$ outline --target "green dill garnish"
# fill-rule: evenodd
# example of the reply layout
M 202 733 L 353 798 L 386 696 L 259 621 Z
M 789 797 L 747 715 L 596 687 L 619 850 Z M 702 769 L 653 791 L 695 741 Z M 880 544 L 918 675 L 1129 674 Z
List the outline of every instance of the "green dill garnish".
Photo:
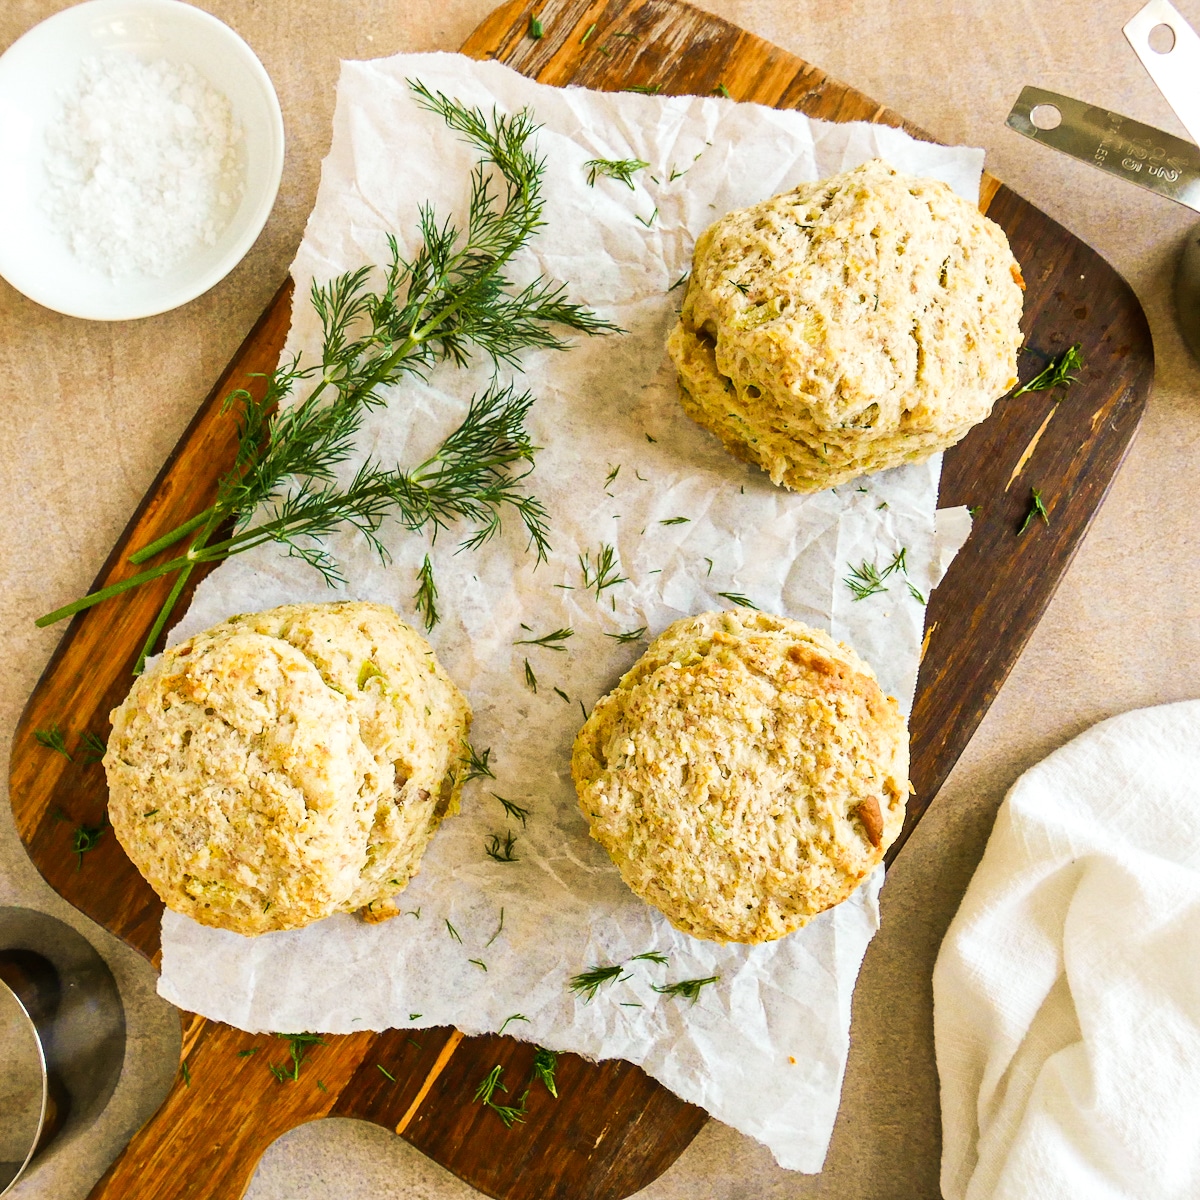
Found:
M 851 591 L 855 601 L 860 601 L 872 595 L 887 591 L 884 580 L 875 564 L 864 561 L 858 568 L 852 569 L 850 573 L 843 581 Z
M 668 290 L 668 293 L 674 290 L 687 282 L 690 276 L 690 271 L 685 271 L 671 286 Z
M 242 1058 L 247 1058 L 252 1056 L 258 1052 L 259 1047 L 253 1047 L 251 1048 L 242 1050 L 238 1052 L 237 1057 Z
M 1033 488 L 1031 492 L 1030 506 L 1022 524 L 1018 531 L 1018 536 L 1022 535 L 1033 521 L 1039 516 L 1047 526 L 1050 524 L 1048 512 L 1045 506 L 1039 489 Z
M 980 505 L 968 506 L 967 510 L 969 515 L 974 519 L 978 515 L 982 508 L 981 504 Z
M 565 285 L 542 275 L 517 289 L 509 279 L 510 264 L 543 223 L 545 163 L 531 143 L 537 127 L 529 111 L 489 115 L 410 80 L 415 99 L 481 152 L 472 176 L 466 222 L 439 218 L 430 205 L 421 208 L 415 254 L 406 260 L 395 237 L 389 239 L 390 258 L 379 274 L 371 264 L 312 287 L 310 299 L 323 330 L 320 361 L 303 364 L 294 356 L 269 373 L 261 401 L 239 388 L 223 404 L 238 422 L 235 466 L 219 481 L 215 503 L 129 556 L 137 565 L 186 540 L 186 551 L 39 617 L 44 627 L 156 578 L 173 576 L 175 580 L 136 660 L 138 674 L 196 567 L 269 543 L 309 564 L 331 584 L 344 582 L 339 566 L 320 539 L 346 524 L 358 531 L 385 562 L 388 554 L 377 531 L 391 515 L 408 531 L 434 533 L 462 521 L 473 527 L 462 544 L 475 549 L 499 531 L 502 516 L 512 512 L 522 523 L 539 562 L 548 552 L 546 510 L 524 487 L 537 452 L 524 422 L 534 397 L 495 382 L 471 400 L 466 417 L 425 462 L 410 469 L 367 460 L 344 486 L 337 469 L 354 455 L 356 436 L 367 411 L 384 403 L 382 390 L 448 360 L 464 366 L 480 351 L 497 365 L 517 365 L 521 350 L 566 347 L 555 326 L 591 335 L 616 329 L 566 298 Z M 298 385 L 312 382 L 305 399 L 291 402 Z
M 411 1037 L 406 1039 L 407 1042 L 419 1051 L 423 1050 L 423 1045 Z
M 82 869 L 84 855 L 96 848 L 107 826 L 107 813 L 98 825 L 90 826 L 82 824 L 74 829 L 72 844 L 72 852 L 78 856 L 77 871 Z
M 481 968 L 486 973 L 488 970 L 486 963 L 479 959 L 471 958 L 468 962 Z
M 594 590 L 598 601 L 604 590 L 628 581 L 626 577 L 619 574 L 620 567 L 617 561 L 615 548 L 609 544 L 601 544 L 594 566 L 591 562 L 590 552 L 586 552 L 578 558 L 583 577 L 583 586 L 585 590 Z
M 691 519 L 684 516 L 679 516 L 668 519 L 659 520 L 659 525 L 668 526 L 677 525 L 685 523 L 690 523 Z
M 309 1033 L 291 1034 L 277 1033 L 275 1037 L 288 1040 L 291 1064 L 268 1064 L 269 1070 L 278 1082 L 296 1082 L 299 1078 L 301 1065 L 307 1056 L 310 1048 L 315 1045 L 325 1045 L 324 1040 L 317 1035 Z
M 596 966 L 584 972 L 577 974 L 570 979 L 569 988 L 573 992 L 584 997 L 585 1002 L 590 1002 L 595 996 L 598 990 L 603 984 L 615 981 L 622 975 L 623 963 L 609 966 Z
M 497 1091 L 508 1093 L 501 1080 L 503 1067 L 497 1064 L 478 1085 L 473 1097 L 474 1101 L 482 1103 L 497 1113 L 507 1129 L 518 1121 L 523 1122 L 526 1114 L 525 1099 L 528 1093 L 522 1096 L 516 1106 L 499 1105 L 494 1098 Z
M 318 1079 L 316 1085 L 319 1090 L 324 1093 L 329 1092 L 323 1080 Z
M 708 564 L 707 566 L 706 577 L 710 577 L 712 572 L 713 566 L 713 561 L 710 557 L 705 557 L 704 561 Z
M 1075 343 L 1056 357 L 1052 358 L 1046 367 L 1026 383 L 1014 391 L 1011 398 L 1015 398 L 1023 394 L 1036 391 L 1049 390 L 1060 386 L 1066 389 L 1079 378 L 1070 372 L 1083 368 L 1083 361 L 1080 354 L 1081 343 Z
M 882 573 L 884 578 L 898 571 L 907 575 L 906 548 L 902 546 Z
M 717 595 L 735 605 L 748 608 L 759 611 L 755 604 L 742 594 L 730 592 L 718 592 Z
M 410 915 L 414 916 L 414 918 L 419 920 L 421 917 L 421 905 L 415 910 L 409 910 L 404 913 L 404 915 Z
M 438 592 L 433 574 L 433 569 L 430 557 L 427 553 L 418 572 L 418 586 L 415 595 L 415 608 L 422 617 L 425 629 L 430 632 L 440 619 L 436 606 Z
M 412 1021 L 420 1018 L 423 1015 L 420 1013 L 410 1013 L 408 1017 L 409 1020 Z
M 102 760 L 106 752 L 106 742 L 92 731 L 85 731 L 81 736 L 82 748 L 84 752 L 84 764 L 91 764 Z
M 516 837 L 511 831 L 505 831 L 504 836 L 494 833 L 489 835 L 485 847 L 487 855 L 498 862 L 512 862 L 519 861 L 513 853 Z
M 585 45 L 596 28 L 596 23 L 593 22 L 582 36 L 579 43 L 581 46 Z
M 748 295 L 748 285 L 744 283 L 731 279 L 727 281 L 746 298 Z
M 562 643 L 573 636 L 573 629 L 568 627 L 558 629 L 537 638 L 515 640 L 514 645 L 529 645 L 540 646 L 554 651 L 565 652 L 566 648 Z
M 656 206 L 651 214 L 649 218 L 644 218 L 639 214 L 634 214 L 636 220 L 648 229 L 652 227 L 658 215 L 658 207 Z
M 157 814 L 161 810 L 154 808 L 156 809 L 148 810 L 142 813 L 143 818 L 147 818 Z
M 649 434 L 650 433 L 645 433 L 645 437 L 648 443 L 657 443 L 657 439 Z
M 463 779 L 463 784 L 485 777 L 494 779 L 496 777 L 489 764 L 491 749 L 486 747 L 480 754 L 471 744 L 463 742 L 467 752 L 467 758 L 460 760 L 466 764 L 467 769 Z
M 621 643 L 631 643 L 640 639 L 646 632 L 647 627 L 643 626 L 636 629 L 620 633 L 606 633 L 605 636 L 613 639 Z
M 598 159 L 588 160 L 584 165 L 589 171 L 587 182 L 590 186 L 594 186 L 597 175 L 602 175 L 626 184 L 632 190 L 636 190 L 631 174 L 649 166 L 648 162 L 636 158 L 621 160 Z
M 668 179 L 668 183 L 672 183 L 678 178 L 682 177 L 692 168 L 686 168 L 681 171 L 676 169 L 675 165 L 672 163 Z
M 569 696 L 560 688 L 557 686 L 553 686 L 553 691 L 565 702 L 569 704 L 570 700 Z
M 921 593 L 910 581 L 906 580 L 906 586 L 911 596 L 923 605 L 926 603 L 926 599 Z
M 190 1088 L 191 1084 L 191 1074 L 188 1062 L 185 1058 L 181 1063 L 180 1069 L 181 1075 L 186 1086 Z
M 665 954 L 657 951 L 650 951 L 634 956 L 631 961 L 639 961 L 643 960 L 652 962 L 661 965 L 667 965 L 669 960 Z
M 555 1077 L 558 1054 L 539 1046 L 536 1051 L 533 1063 L 533 1074 L 535 1078 L 540 1080 L 552 1096 L 557 1100 L 558 1094 Z
M 621 90 L 628 92 L 632 92 L 649 95 L 657 94 L 660 90 L 660 85 L 656 84 L 650 84 L 646 85 L 630 85 Z
M 652 984 L 653 990 L 664 995 L 680 996 L 695 1003 L 703 987 L 718 982 L 720 975 L 716 975 L 709 977 L 686 980 L 660 987 Z
M 500 801 L 507 815 L 512 818 L 521 820 L 523 828 L 526 824 L 529 810 L 493 792 L 493 797 Z
M 397 1079 L 389 1071 L 380 1064 L 376 1062 L 377 1069 L 389 1080 L 394 1083 Z
M 529 1023 L 529 1018 L 522 1013 L 517 1012 L 507 1017 L 499 1029 L 498 1034 L 502 1036 L 508 1024 L 512 1022 L 519 1021 Z
M 444 921 L 449 934 L 454 940 L 460 944 L 462 944 L 462 939 L 458 931 L 448 918 Z
M 617 464 L 615 467 L 611 467 L 605 479 L 604 484 L 605 490 L 617 478 L 621 469 L 621 464 Z
M 712 90 L 727 99 L 732 99 L 727 87 L 722 81 Z
M 538 685 L 536 676 L 529 662 L 528 657 L 524 661 L 524 675 L 526 684 L 535 695 L 537 693 Z
M 66 757 L 69 761 L 73 761 L 73 757 L 66 747 L 64 736 L 61 729 L 57 723 L 53 723 L 46 729 L 37 729 L 34 734 L 35 740 L 41 745 Z
M 542 22 L 536 14 L 531 14 L 527 33 L 530 38 L 535 40 L 540 39 L 544 36 L 544 28 Z
M 489 940 L 485 944 L 485 948 L 490 947 L 494 941 L 498 938 L 504 927 L 505 913 L 504 907 L 500 908 L 500 918 L 498 928 Z

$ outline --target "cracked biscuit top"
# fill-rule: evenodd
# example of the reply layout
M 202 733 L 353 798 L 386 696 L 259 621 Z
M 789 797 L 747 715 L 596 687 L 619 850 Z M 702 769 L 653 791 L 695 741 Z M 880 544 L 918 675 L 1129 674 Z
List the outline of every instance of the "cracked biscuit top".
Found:
M 598 702 L 576 737 L 571 769 L 581 810 L 629 887 L 688 935 L 719 942 L 759 943 L 780 938 L 846 898 L 877 865 L 901 830 L 908 791 L 908 735 L 898 703 L 883 693 L 870 668 L 848 647 L 797 621 L 743 608 L 685 618 L 665 629 L 613 691 Z
M 699 238 L 681 317 L 667 344 L 679 376 L 682 405 L 692 418 L 718 435 L 732 454 L 761 466 L 775 483 L 803 492 L 819 491 L 864 473 L 918 460 L 961 439 L 1016 382 L 1023 281 L 1002 229 L 940 181 L 902 175 L 878 159 L 724 216 Z

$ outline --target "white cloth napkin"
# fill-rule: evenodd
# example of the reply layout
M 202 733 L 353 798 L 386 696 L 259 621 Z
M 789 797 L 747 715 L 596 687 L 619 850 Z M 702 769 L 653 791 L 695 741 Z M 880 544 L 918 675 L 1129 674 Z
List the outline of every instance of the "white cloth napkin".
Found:
M 1006 798 L 977 872 L 943 943 L 934 972 L 935 1035 L 944 1135 L 941 1183 L 945 1200 L 1095 1200 L 1200 1198 L 1200 700 L 1127 713 L 1095 726 L 1021 776 Z

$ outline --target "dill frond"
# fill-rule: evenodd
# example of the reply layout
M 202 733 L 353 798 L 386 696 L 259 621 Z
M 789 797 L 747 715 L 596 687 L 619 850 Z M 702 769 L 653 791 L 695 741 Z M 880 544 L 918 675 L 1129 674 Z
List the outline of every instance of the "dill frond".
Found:
M 534 40 L 541 39 L 544 35 L 544 28 L 542 23 L 537 15 L 531 13 L 527 32 L 529 37 Z
M 52 723 L 48 728 L 35 730 L 34 736 L 36 741 L 42 746 L 66 757 L 69 761 L 73 761 L 73 757 L 66 747 L 64 736 L 60 727 L 57 723 Z
M 514 1123 L 519 1121 L 523 1122 L 527 1112 L 525 1105 L 527 1091 L 514 1106 L 498 1104 L 495 1098 L 497 1091 L 507 1093 L 507 1089 L 502 1082 L 503 1067 L 497 1064 L 484 1078 L 477 1087 L 473 1097 L 474 1101 L 481 1103 L 495 1111 L 507 1129 L 511 1128 Z
M 488 836 L 485 846 L 486 854 L 496 861 L 505 863 L 519 861 L 513 852 L 515 846 L 516 836 L 510 831 L 506 831 L 504 835 L 494 833 Z
M 418 572 L 418 585 L 415 597 L 415 606 L 418 613 L 422 615 L 424 627 L 427 631 L 431 631 L 440 618 L 436 606 L 438 592 L 434 578 L 432 564 L 427 553 Z
M 502 1024 L 498 1032 L 502 1036 L 508 1024 L 517 1021 L 529 1023 L 529 1018 L 520 1012 L 509 1015 Z
M 569 983 L 570 990 L 584 998 L 585 1002 L 590 1002 L 603 984 L 615 981 L 621 976 L 624 968 L 622 963 L 608 966 L 595 966 L 572 977 Z
M 462 944 L 462 939 L 458 931 L 448 918 L 444 920 L 449 934 L 458 944 Z
M 690 523 L 691 519 L 684 516 L 678 516 L 668 519 L 660 520 L 658 524 L 665 526 L 671 526 L 686 523 Z
M 718 982 L 720 978 L 719 974 L 709 977 L 686 980 L 661 987 L 652 985 L 654 991 L 666 995 L 678 996 L 688 999 L 691 1003 L 695 1003 L 703 987 Z
M 851 591 L 855 601 L 861 601 L 872 595 L 887 591 L 887 589 L 876 565 L 865 561 L 857 568 L 852 569 L 850 573 L 843 581 Z
M 555 1076 L 558 1054 L 539 1046 L 536 1051 L 533 1064 L 533 1074 L 536 1079 L 540 1080 L 552 1096 L 557 1100 L 558 1094 Z
M 106 742 L 95 733 L 91 731 L 85 731 L 81 736 L 82 748 L 84 752 L 84 759 L 86 765 L 102 761 L 106 752 Z
M 526 684 L 535 695 L 538 689 L 538 685 L 536 676 L 527 658 L 524 661 L 524 675 Z
M 601 544 L 593 565 L 590 552 L 586 552 L 578 558 L 583 578 L 583 586 L 585 590 L 594 590 L 599 601 L 604 590 L 627 581 L 627 577 L 619 574 L 620 569 L 615 549 L 611 544 Z
M 97 847 L 107 826 L 107 813 L 98 825 L 90 826 L 83 824 L 79 825 L 73 832 L 72 845 L 72 852 L 78 856 L 77 872 L 82 869 L 84 855 Z
M 1084 364 L 1080 353 L 1081 343 L 1075 343 L 1057 356 L 1051 359 L 1047 366 L 1025 384 L 1016 389 L 1012 394 L 1012 398 L 1035 391 L 1050 390 L 1060 386 L 1066 389 L 1079 378 L 1070 372 L 1082 369 Z
M 530 645 L 539 646 L 556 651 L 565 652 L 566 648 L 562 643 L 573 636 L 573 629 L 568 627 L 559 629 L 537 638 L 515 640 L 514 645 Z
M 1033 488 L 1031 492 L 1031 498 L 1029 508 L 1022 524 L 1018 530 L 1018 536 L 1022 535 L 1036 518 L 1040 517 L 1047 526 L 1050 524 L 1048 511 L 1045 506 L 1039 489 Z
M 636 629 L 627 631 L 620 633 L 607 633 L 604 635 L 620 643 L 629 643 L 636 642 L 645 635 L 647 628 L 645 625 Z
M 278 1082 L 295 1082 L 299 1080 L 301 1066 L 313 1046 L 326 1044 L 317 1034 L 308 1033 L 290 1034 L 276 1033 L 275 1037 L 287 1040 L 289 1044 L 290 1066 L 286 1063 L 282 1064 L 268 1064 L 268 1068 Z
M 724 599 L 737 606 L 749 608 L 759 612 L 758 606 L 743 595 L 739 593 L 729 592 L 717 592 L 718 597 Z
M 625 160 L 605 159 L 597 159 L 589 160 L 583 165 L 589 172 L 587 181 L 589 186 L 594 186 L 598 174 L 610 178 L 627 185 L 631 191 L 636 189 L 632 177 L 633 173 L 649 166 L 648 162 L 634 158 Z
M 631 961 L 649 961 L 661 965 L 667 965 L 669 960 L 665 954 L 657 951 L 650 951 L 634 956 Z
M 523 828 L 526 824 L 527 818 L 529 814 L 529 810 L 520 806 L 513 802 L 493 792 L 492 796 L 501 803 L 505 811 L 508 816 L 521 821 Z
M 485 777 L 494 779 L 495 775 L 490 766 L 490 760 L 491 748 L 486 748 L 480 753 L 468 742 L 463 743 L 468 755 L 460 760 L 466 764 L 467 769 L 463 777 L 463 784 Z

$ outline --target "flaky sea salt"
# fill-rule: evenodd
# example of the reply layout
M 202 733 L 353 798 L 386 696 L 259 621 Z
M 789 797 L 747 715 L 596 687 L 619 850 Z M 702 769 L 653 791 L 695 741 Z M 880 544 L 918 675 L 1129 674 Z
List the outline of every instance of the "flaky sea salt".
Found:
M 193 66 L 160 59 L 146 63 L 127 56 L 107 55 L 84 60 L 72 90 L 65 96 L 60 116 L 47 130 L 47 186 L 45 200 L 49 217 L 81 261 L 115 277 L 136 274 L 160 277 L 201 245 L 214 245 L 237 206 L 242 194 L 241 130 L 228 101 Z

